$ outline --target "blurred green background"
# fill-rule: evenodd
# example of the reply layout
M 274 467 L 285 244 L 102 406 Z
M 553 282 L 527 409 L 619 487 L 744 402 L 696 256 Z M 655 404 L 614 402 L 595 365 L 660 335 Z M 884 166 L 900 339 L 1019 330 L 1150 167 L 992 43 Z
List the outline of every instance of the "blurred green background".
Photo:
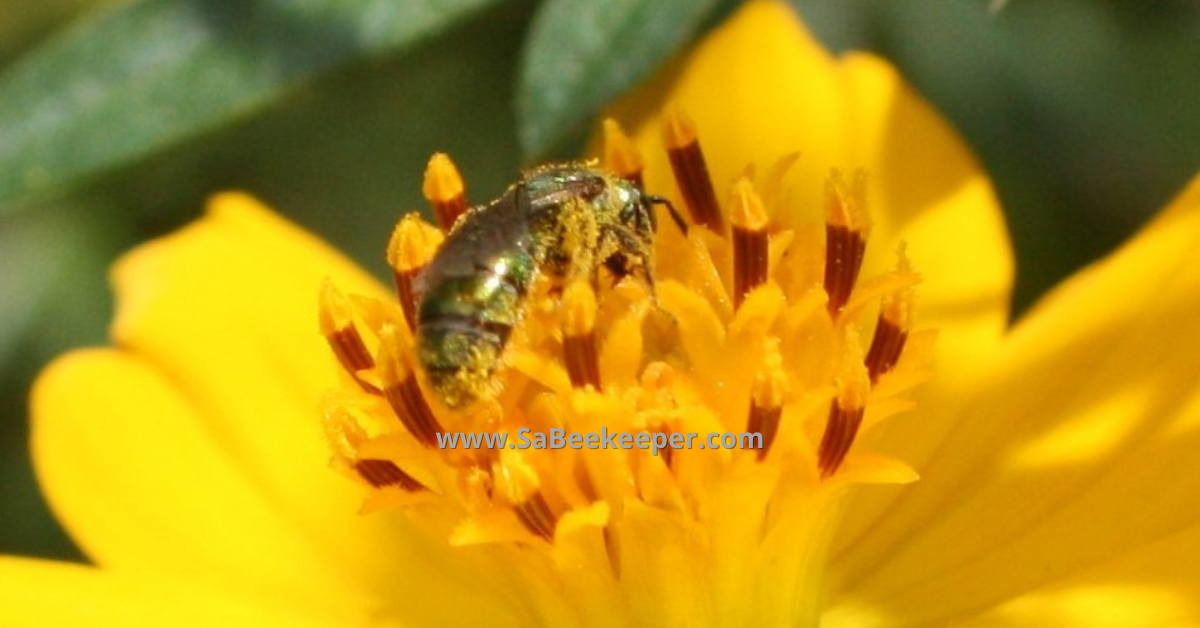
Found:
M 304 0 L 296 13 L 280 2 L 219 0 L 132 2 L 72 0 L 8 0 L 0 6 L 0 442 L 0 552 L 49 557 L 78 557 L 38 496 L 27 452 L 27 393 L 37 369 L 70 347 L 103 344 L 112 306 L 104 274 L 118 253 L 196 217 L 207 194 L 232 187 L 251 191 L 383 275 L 383 247 L 399 211 L 421 207 L 420 179 L 428 154 L 439 149 L 453 154 L 477 199 L 495 196 L 524 163 L 574 154 L 594 109 L 733 7 L 731 0 L 664 1 L 649 7 L 643 0 L 434 1 L 390 3 L 430 8 L 445 19 L 436 30 L 399 42 L 370 28 L 387 20 L 338 20 L 380 14 L 389 2 Z M 794 0 L 810 26 L 832 49 L 870 49 L 888 58 L 957 126 L 991 172 L 1005 207 L 1019 262 L 1016 313 L 1061 278 L 1117 245 L 1176 193 L 1200 165 L 1200 1 L 1129 2 L 1110 0 L 1013 1 L 994 14 L 982 0 L 928 0 L 920 3 L 856 0 Z M 110 119 L 60 112 L 56 95 L 68 86 L 85 101 L 121 61 L 119 47 L 108 60 L 100 25 L 129 20 L 148 41 L 170 57 L 173 41 L 154 41 L 153 20 L 189 20 L 198 14 L 218 37 L 198 66 L 256 67 L 265 56 L 276 65 L 247 79 L 261 90 L 249 102 L 223 102 L 192 76 L 167 77 L 161 88 L 195 102 L 193 122 L 171 120 L 166 133 L 146 140 Z M 603 22 L 609 15 L 626 18 L 606 50 L 590 51 L 585 76 L 573 76 L 555 64 L 572 27 Z M 53 157 L 93 163 L 86 171 L 44 176 L 11 175 L 13 168 Z M 85 131 L 56 145 L 35 133 L 37 114 L 66 116 Z M 80 138 L 94 135 L 116 147 L 124 140 L 137 150 L 97 158 Z M 557 106 L 548 96 L 558 78 L 580 96 Z M 154 99 L 120 101 L 123 111 L 136 117 Z M 84 54 L 63 53 L 80 41 L 99 47 Z

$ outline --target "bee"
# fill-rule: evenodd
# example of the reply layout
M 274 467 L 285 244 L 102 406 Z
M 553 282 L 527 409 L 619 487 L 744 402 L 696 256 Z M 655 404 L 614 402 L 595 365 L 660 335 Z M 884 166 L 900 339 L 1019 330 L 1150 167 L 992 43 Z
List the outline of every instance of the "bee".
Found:
M 576 278 L 592 279 L 603 264 L 618 277 L 634 275 L 653 288 L 653 239 L 657 226 L 653 204 L 666 204 L 674 221 L 683 228 L 683 221 L 666 199 L 645 194 L 634 184 L 604 170 L 583 164 L 550 164 L 527 172 L 498 199 L 470 210 L 456 222 L 434 258 L 416 278 L 413 287 L 417 303 L 416 332 L 417 356 L 431 387 L 444 404 L 456 409 L 497 394 L 501 388 L 497 375 L 503 365 L 502 354 L 512 331 L 522 320 L 526 298 L 538 276 L 548 276 L 558 286 Z

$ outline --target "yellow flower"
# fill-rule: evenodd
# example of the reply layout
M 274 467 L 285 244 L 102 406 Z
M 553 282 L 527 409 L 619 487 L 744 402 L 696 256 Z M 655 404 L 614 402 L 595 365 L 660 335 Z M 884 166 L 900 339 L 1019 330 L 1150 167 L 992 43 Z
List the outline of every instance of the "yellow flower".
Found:
M 112 332 L 117 347 L 70 353 L 46 370 L 33 392 L 34 447 L 39 476 L 53 506 L 96 568 L 0 558 L 0 613 L 5 625 L 529 626 L 533 625 L 1142 626 L 1196 624 L 1200 501 L 1194 498 L 1200 404 L 1195 391 L 1200 269 L 1186 262 L 1200 237 L 1200 182 L 1194 183 L 1157 220 L 1117 253 L 1059 287 L 1013 329 L 1005 331 L 1012 261 L 989 183 L 959 141 L 884 62 L 862 54 L 830 60 L 778 2 L 751 2 L 652 85 L 615 108 L 613 116 L 632 124 L 649 191 L 675 191 L 661 128 L 676 160 L 689 150 L 692 126 L 668 100 L 693 116 L 707 165 L 731 224 L 727 238 L 660 220 L 653 306 L 643 280 L 531 288 L 525 320 L 514 328 L 501 371 L 468 381 L 473 404 L 409 381 L 421 369 L 402 307 L 390 293 L 332 250 L 241 194 L 219 195 L 198 223 L 128 254 L 113 271 L 120 304 Z M 563 426 L 575 430 L 742 432 L 751 424 L 776 437 L 757 451 L 530 450 L 450 451 L 428 445 L 435 429 L 486 431 Z M 410 219 L 399 226 L 390 257 L 399 275 L 425 263 L 440 236 Z M 908 339 L 898 360 L 871 351 L 877 312 Z M 705 176 L 692 175 L 675 206 L 705 207 Z M 851 294 L 829 285 L 855 281 L 858 238 L 867 242 L 862 274 Z M 631 154 L 614 138 L 609 163 L 628 173 Z M 751 270 L 765 248 L 770 281 Z M 453 198 L 454 190 L 432 185 L 434 199 Z M 931 364 L 938 375 L 914 391 Z

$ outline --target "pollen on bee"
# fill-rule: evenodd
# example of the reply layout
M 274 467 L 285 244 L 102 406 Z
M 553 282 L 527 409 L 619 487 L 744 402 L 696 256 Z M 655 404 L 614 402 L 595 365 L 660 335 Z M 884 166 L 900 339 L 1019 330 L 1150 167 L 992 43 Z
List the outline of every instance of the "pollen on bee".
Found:
M 586 281 L 577 280 L 570 283 L 564 291 L 562 297 L 563 348 L 565 365 L 572 384 L 576 389 L 591 386 L 596 390 L 600 390 L 599 362 L 595 326 L 597 302 L 595 294 Z
M 354 323 L 351 304 L 345 295 L 338 290 L 330 280 L 326 279 L 321 286 L 318 305 L 320 330 L 341 365 L 365 391 L 373 393 L 379 392 L 359 377 L 358 372 L 375 367 L 375 362 Z
M 839 172 L 834 171 L 827 183 L 826 190 L 827 218 L 826 227 L 826 256 L 824 282 L 825 289 L 829 297 L 827 306 L 830 314 L 836 316 L 849 300 L 860 272 L 866 245 L 867 229 L 867 216 L 865 207 L 866 189 L 866 172 L 856 172 L 853 182 L 847 183 Z
M 414 329 L 416 321 L 416 299 L 413 289 L 413 281 L 435 255 L 444 238 L 442 231 L 424 221 L 418 212 L 410 212 L 399 221 L 394 229 L 387 248 L 387 261 L 393 272 L 397 296 L 408 326 L 410 330 Z
M 644 164 L 640 153 L 618 122 L 611 118 L 605 118 L 603 125 L 604 144 L 603 153 L 605 165 L 617 175 L 632 183 L 639 189 L 644 189 L 643 177 Z
M 663 136 L 674 177 L 694 222 L 707 227 L 718 234 L 724 234 L 724 222 L 704 155 L 700 145 L 695 124 L 677 104 L 669 104 L 664 113 Z
M 432 207 L 439 224 L 443 230 L 449 230 L 454 224 L 469 208 L 465 192 L 465 183 L 459 171 L 446 153 L 435 153 L 429 160 L 423 182 L 423 194 Z
M 740 305 L 742 301 L 750 291 L 766 282 L 768 274 L 768 253 L 769 245 L 767 231 L 768 217 L 762 202 L 750 181 L 743 176 L 734 184 L 731 196 L 731 206 L 730 217 L 732 228 L 734 296 L 735 307 Z

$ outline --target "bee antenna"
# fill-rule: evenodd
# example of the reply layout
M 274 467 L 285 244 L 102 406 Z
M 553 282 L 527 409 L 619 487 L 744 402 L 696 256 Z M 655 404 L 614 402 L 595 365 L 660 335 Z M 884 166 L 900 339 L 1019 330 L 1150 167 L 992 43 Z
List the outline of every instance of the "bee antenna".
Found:
M 651 204 L 665 205 L 672 219 L 685 236 L 688 232 L 687 224 L 668 198 L 654 195 L 649 195 L 644 198 Z

